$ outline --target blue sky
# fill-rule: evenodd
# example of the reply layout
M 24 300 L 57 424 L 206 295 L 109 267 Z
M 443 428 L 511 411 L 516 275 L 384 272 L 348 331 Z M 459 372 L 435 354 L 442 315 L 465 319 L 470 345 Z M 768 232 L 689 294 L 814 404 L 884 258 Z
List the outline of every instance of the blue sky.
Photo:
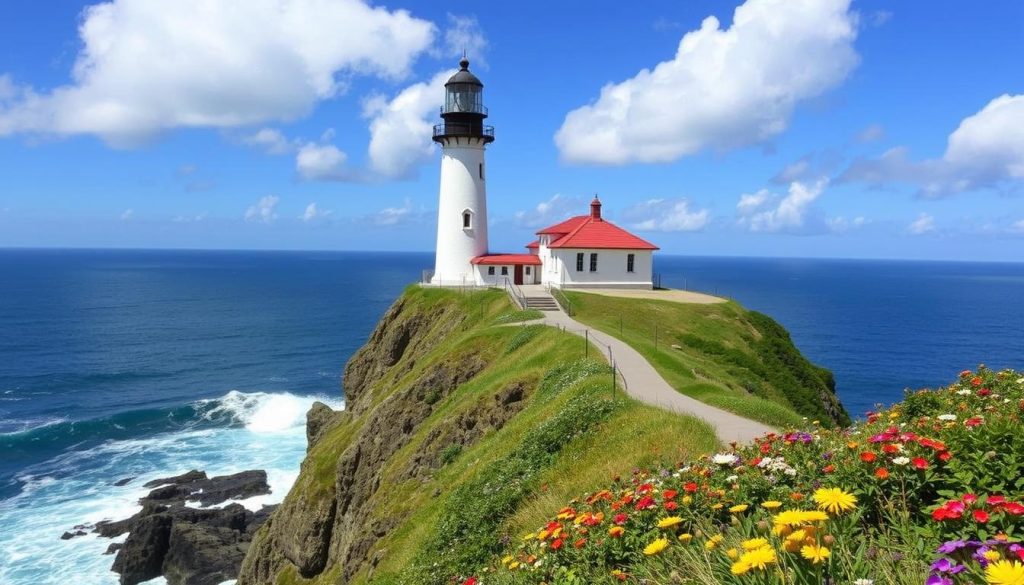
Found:
M 593 193 L 601 194 L 606 215 L 674 254 L 993 260 L 1021 260 L 1024 246 L 1024 3 L 890 2 L 823 0 L 592 2 L 410 2 L 367 5 L 359 0 L 115 1 L 107 3 L 14 0 L 0 4 L 0 246 L 432 250 L 440 152 L 428 140 L 444 81 L 464 48 L 482 81 L 498 140 L 488 148 L 488 192 L 492 251 L 517 251 L 538 227 L 584 212 Z

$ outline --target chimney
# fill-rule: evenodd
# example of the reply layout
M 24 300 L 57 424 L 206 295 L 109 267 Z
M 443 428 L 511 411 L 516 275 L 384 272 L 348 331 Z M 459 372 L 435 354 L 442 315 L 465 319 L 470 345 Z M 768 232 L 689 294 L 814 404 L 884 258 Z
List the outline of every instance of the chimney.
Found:
M 601 221 L 601 203 L 596 194 L 590 205 L 591 210 L 590 214 L 592 219 L 596 221 Z

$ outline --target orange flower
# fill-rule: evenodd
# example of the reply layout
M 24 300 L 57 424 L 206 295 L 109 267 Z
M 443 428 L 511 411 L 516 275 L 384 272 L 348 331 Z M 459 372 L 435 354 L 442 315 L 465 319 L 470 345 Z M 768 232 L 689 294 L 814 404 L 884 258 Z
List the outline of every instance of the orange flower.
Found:
M 874 473 L 877 479 L 883 480 L 887 479 L 890 475 L 887 469 L 883 468 L 878 468 Z
M 876 461 L 876 455 L 872 452 L 862 452 L 860 455 L 860 459 L 862 462 L 869 463 Z
M 804 499 L 804 494 L 798 492 L 794 492 L 790 496 L 792 500 L 797 501 Z
M 620 526 L 612 526 L 608 531 L 609 536 L 613 538 L 617 538 L 621 537 L 624 532 L 624 528 Z

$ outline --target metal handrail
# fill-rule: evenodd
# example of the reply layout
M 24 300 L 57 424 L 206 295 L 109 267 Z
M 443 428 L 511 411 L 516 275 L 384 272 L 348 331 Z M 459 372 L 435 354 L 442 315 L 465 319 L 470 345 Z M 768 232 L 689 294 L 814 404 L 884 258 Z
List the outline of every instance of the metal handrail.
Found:
M 546 285 L 547 290 L 566 313 L 570 317 L 574 316 L 575 312 L 573 304 L 559 287 L 554 287 L 549 284 Z
M 506 276 L 504 279 L 505 289 L 510 293 L 520 309 L 526 309 L 526 300 L 520 288 Z
M 482 126 L 473 124 L 455 123 L 443 123 L 433 126 L 433 137 L 446 136 L 475 136 L 480 135 L 492 138 L 494 137 L 494 127 L 487 125 Z
M 442 116 L 449 113 L 469 113 L 482 114 L 487 117 L 489 113 L 487 106 L 479 105 L 466 109 L 450 109 L 446 110 L 444 106 L 439 107 L 439 111 Z

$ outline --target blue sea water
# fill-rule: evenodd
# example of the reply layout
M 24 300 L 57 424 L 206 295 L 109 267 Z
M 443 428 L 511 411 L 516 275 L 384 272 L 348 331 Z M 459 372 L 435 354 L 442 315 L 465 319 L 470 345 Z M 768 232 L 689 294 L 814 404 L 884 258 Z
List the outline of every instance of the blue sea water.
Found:
M 280 500 L 295 478 L 305 448 L 304 413 L 317 398 L 341 408 L 340 377 L 344 362 L 362 343 L 388 304 L 432 262 L 432 254 L 398 253 L 0 250 L 0 584 L 56 583 L 114 584 L 110 557 L 101 555 L 111 541 L 90 535 L 62 542 L 58 536 L 76 524 L 131 515 L 145 480 L 196 468 L 219 474 L 255 468 L 268 470 L 274 494 L 242 502 L 251 507 Z M 663 285 L 728 295 L 781 321 L 805 355 L 835 372 L 841 398 L 852 413 L 863 413 L 876 403 L 898 401 L 905 387 L 934 386 L 951 380 L 959 370 L 978 365 L 1024 368 L 1024 264 L 992 264 L 679 257 L 659 256 L 655 264 Z M 127 476 L 138 478 L 121 489 L 110 484 Z

